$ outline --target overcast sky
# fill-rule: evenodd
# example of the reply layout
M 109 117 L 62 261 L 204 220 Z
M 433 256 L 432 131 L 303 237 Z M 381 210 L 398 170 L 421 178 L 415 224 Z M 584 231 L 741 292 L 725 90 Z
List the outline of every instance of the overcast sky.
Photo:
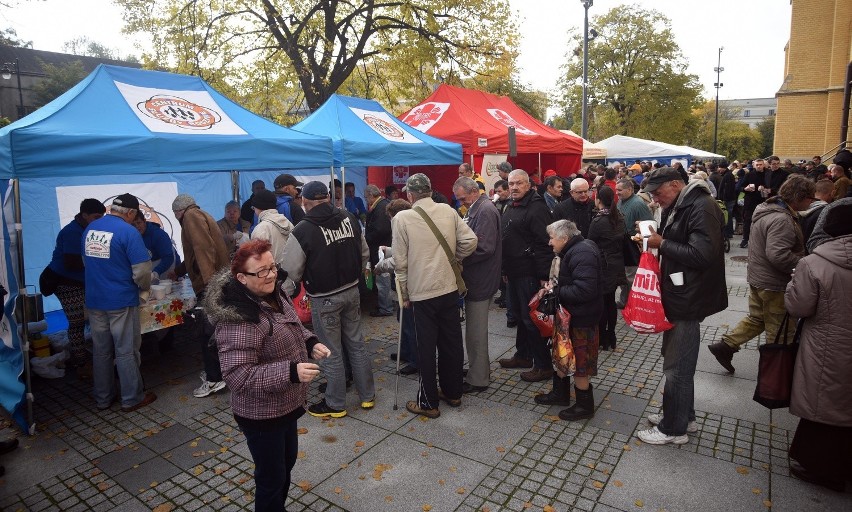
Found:
M 713 97 L 718 48 L 723 45 L 721 99 L 767 97 L 773 97 L 783 81 L 784 48 L 789 38 L 791 9 L 790 0 L 716 0 L 712 2 L 692 0 L 635 0 L 634 3 L 661 11 L 671 19 L 678 43 L 689 63 L 689 71 L 699 76 L 707 98 Z M 45 0 L 19 2 L 15 8 L 0 10 L 0 28 L 13 27 L 22 39 L 32 40 L 35 50 L 61 51 L 64 42 L 84 35 L 124 54 L 141 54 L 132 39 L 120 33 L 123 23 L 120 9 L 109 0 Z M 511 6 L 519 13 L 521 38 L 520 77 L 538 89 L 549 91 L 555 87 L 567 48 L 567 31 L 572 27 L 582 28 L 584 11 L 581 0 L 510 0 Z M 590 17 L 604 13 L 613 7 L 629 2 L 621 0 L 596 0 L 590 10 Z

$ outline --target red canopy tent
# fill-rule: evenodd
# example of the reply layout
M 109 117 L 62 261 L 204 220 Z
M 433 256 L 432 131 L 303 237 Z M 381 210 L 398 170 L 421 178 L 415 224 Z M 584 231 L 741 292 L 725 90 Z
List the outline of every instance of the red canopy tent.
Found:
M 485 92 L 442 84 L 427 99 L 399 117 L 407 124 L 427 134 L 444 140 L 461 143 L 465 161 L 471 163 L 476 171 L 481 174 L 489 185 L 498 179 L 495 165 L 504 160 L 509 160 L 515 168 L 521 168 L 537 175 L 553 168 L 560 176 L 566 176 L 580 169 L 583 146 L 582 139 L 561 132 L 542 123 L 525 112 L 507 97 L 498 96 Z M 411 167 L 410 172 L 425 172 L 432 180 L 434 189 L 447 193 L 457 176 L 457 167 L 433 166 L 426 169 Z M 391 171 L 386 168 L 370 168 L 370 183 L 390 183 Z M 510 158 L 509 127 L 515 127 L 517 156 Z

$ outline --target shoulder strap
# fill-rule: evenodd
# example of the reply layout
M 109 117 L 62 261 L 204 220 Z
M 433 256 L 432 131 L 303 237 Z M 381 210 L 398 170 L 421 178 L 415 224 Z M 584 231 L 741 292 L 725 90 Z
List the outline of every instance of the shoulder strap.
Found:
M 456 277 L 456 281 L 460 295 L 464 296 L 467 291 L 464 281 L 461 276 L 461 269 L 445 238 L 440 232 L 430 217 L 428 217 L 423 209 L 419 206 L 415 206 L 413 209 L 421 216 L 432 232 L 440 244 L 443 249 Z

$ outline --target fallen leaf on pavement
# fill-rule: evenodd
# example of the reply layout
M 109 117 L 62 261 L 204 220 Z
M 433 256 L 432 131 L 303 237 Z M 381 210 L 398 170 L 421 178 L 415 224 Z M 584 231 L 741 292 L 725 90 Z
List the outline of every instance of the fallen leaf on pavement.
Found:
M 745 475 L 749 474 L 749 469 L 745 467 L 740 466 L 736 468 L 737 473 L 742 474 L 740 475 Z
M 304 492 L 308 492 L 312 487 L 311 483 L 305 480 L 298 482 L 297 486 L 303 490 Z
M 604 486 L 605 485 L 601 482 L 597 481 L 593 481 L 593 487 L 595 487 L 597 489 L 602 489 Z
M 644 506 L 644 502 L 640 499 L 636 499 L 634 503 L 637 507 L 642 507 Z
M 302 427 L 297 429 L 297 434 L 302 435 L 306 434 L 309 432 L 307 428 Z
M 623 485 L 623 483 L 621 481 L 617 480 L 613 482 L 613 485 L 616 487 L 622 487 Z
M 464 487 L 459 487 L 456 491 L 457 494 L 465 494 L 466 490 Z

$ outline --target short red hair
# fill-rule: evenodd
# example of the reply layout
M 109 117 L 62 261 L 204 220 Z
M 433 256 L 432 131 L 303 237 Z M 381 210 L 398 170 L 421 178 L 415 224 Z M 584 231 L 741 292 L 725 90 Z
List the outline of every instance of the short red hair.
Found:
M 231 264 L 231 272 L 233 276 L 246 271 L 246 264 L 249 259 L 258 258 L 265 253 L 271 251 L 271 243 L 267 240 L 259 239 L 255 239 L 241 245 L 235 254 Z

